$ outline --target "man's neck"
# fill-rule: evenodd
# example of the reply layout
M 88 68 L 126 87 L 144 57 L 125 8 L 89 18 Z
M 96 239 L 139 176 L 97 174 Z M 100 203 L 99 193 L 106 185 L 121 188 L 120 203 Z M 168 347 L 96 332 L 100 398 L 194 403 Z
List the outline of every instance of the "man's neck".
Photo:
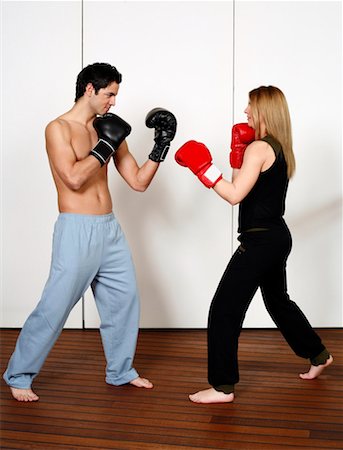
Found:
M 96 115 L 93 110 L 89 108 L 89 107 L 86 103 L 82 101 L 84 99 L 79 99 L 73 106 L 69 112 L 65 114 L 70 118 L 70 119 L 80 123 L 86 126 L 88 123 L 93 121 L 96 116 Z

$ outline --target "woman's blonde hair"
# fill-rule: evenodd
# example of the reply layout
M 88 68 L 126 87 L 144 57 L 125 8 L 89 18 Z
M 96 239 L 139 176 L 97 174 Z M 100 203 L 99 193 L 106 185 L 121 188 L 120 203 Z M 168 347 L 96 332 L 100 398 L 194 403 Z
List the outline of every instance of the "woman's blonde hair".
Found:
M 292 177 L 295 171 L 295 159 L 293 151 L 291 121 L 287 102 L 285 97 L 281 90 L 273 86 L 262 86 L 249 92 L 249 97 L 251 112 L 255 127 L 256 139 L 261 138 L 261 122 L 263 121 L 266 127 L 266 133 L 275 139 L 281 144 L 287 167 L 288 178 Z

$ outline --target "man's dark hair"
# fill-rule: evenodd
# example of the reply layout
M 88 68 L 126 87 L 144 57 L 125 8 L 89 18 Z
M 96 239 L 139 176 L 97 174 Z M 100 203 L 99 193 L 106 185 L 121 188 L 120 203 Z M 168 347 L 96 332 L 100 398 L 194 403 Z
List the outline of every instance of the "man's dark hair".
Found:
M 115 67 L 107 63 L 95 63 L 85 67 L 79 74 L 77 78 L 76 85 L 76 89 L 75 102 L 85 94 L 86 86 L 90 83 L 93 85 L 96 95 L 101 88 L 105 88 L 114 81 L 119 84 L 122 80 L 122 76 Z

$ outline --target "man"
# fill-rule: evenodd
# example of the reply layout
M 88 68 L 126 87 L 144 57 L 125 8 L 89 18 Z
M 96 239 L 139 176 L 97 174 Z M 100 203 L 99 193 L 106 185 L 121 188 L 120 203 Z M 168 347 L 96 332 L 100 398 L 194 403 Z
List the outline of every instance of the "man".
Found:
M 154 146 L 147 161 L 140 167 L 129 150 L 125 139 L 131 131 L 131 126 L 119 117 L 108 112 L 115 103 L 122 77 L 115 67 L 105 63 L 95 63 L 84 68 L 77 77 L 75 103 L 71 109 L 48 124 L 46 131 L 46 146 L 50 165 L 58 196 L 59 215 L 54 229 L 52 259 L 50 273 L 40 301 L 25 323 L 18 338 L 15 350 L 9 362 L 4 378 L 16 401 L 38 401 L 38 397 L 31 388 L 32 383 L 57 339 L 70 312 L 89 286 L 91 285 L 101 321 L 100 331 L 107 363 L 106 372 L 106 383 L 114 385 L 131 384 L 137 387 L 152 388 L 152 382 L 140 377 L 132 366 L 136 345 L 139 322 L 139 301 L 133 264 L 128 246 L 119 224 L 112 213 L 112 202 L 108 186 L 107 172 L 109 161 L 113 158 L 115 166 L 120 174 L 132 189 L 142 192 L 146 190 L 167 153 L 176 131 L 176 120 L 173 114 L 161 108 L 155 108 L 146 116 L 146 126 L 155 129 Z

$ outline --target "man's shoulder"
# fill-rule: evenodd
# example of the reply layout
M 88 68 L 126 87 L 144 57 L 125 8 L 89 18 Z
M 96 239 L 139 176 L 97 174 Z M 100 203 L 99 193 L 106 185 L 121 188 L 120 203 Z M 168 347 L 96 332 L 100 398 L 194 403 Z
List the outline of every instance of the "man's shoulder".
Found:
M 46 132 L 48 133 L 52 133 L 61 132 L 65 133 L 69 131 L 70 126 L 68 121 L 64 114 L 60 116 L 59 116 L 48 123 L 46 127 Z

